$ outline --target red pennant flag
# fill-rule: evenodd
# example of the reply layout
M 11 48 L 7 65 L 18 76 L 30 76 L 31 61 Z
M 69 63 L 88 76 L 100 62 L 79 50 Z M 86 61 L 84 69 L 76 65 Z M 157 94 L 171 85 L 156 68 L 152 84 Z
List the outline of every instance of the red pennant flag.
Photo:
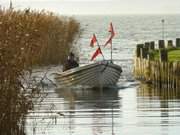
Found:
M 94 45 L 97 41 L 95 34 L 93 34 L 93 36 L 91 40 L 90 45 L 92 47 L 94 47 Z
M 102 52 L 100 48 L 100 46 L 93 55 L 91 59 L 91 61 L 95 59 L 93 58 L 97 58 L 95 57 L 98 56 L 98 55 L 103 53 Z
M 110 23 L 109 32 L 111 32 L 111 37 L 113 38 L 115 35 L 114 29 L 112 23 L 113 22 Z
M 112 39 L 115 35 L 114 29 L 112 23 L 113 22 L 110 23 L 109 32 L 111 32 L 111 34 L 109 38 L 106 42 L 104 46 L 106 46 L 108 44 L 112 44 Z
M 106 46 L 108 44 L 112 44 L 112 37 L 110 37 L 106 42 L 104 46 Z

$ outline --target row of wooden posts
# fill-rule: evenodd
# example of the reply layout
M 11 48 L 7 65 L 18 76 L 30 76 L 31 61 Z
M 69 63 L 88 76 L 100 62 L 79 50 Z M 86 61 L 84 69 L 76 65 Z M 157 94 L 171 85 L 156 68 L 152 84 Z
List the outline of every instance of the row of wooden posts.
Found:
M 168 60 L 168 53 L 166 48 L 180 48 L 180 38 L 178 38 L 176 39 L 176 43 L 174 46 L 172 40 L 168 40 L 167 45 L 165 45 L 165 41 L 163 40 L 159 40 L 156 48 L 155 43 L 154 41 L 150 42 L 146 42 L 143 44 L 138 44 L 136 48 L 136 54 L 134 60 L 134 74 L 136 78 L 153 84 L 154 85 L 161 88 L 175 89 L 179 89 L 180 91 L 180 61 L 170 62 Z M 157 48 L 159 51 L 159 60 L 154 60 L 151 52 Z

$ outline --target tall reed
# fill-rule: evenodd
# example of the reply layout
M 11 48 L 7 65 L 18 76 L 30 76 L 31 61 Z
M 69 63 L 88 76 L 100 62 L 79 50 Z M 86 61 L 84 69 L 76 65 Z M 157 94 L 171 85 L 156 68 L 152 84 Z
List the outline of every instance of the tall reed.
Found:
M 79 23 L 72 18 L 62 17 L 57 16 L 52 13 L 43 11 L 33 11 L 29 9 L 22 11 L 15 11 L 11 9 L 6 10 L 4 9 L 0 9 L 0 94 L 0 134 L 7 135 L 17 135 L 24 134 L 25 115 L 26 115 L 29 109 L 33 109 L 33 99 L 41 97 L 40 92 L 43 88 L 43 84 L 38 86 L 37 83 L 32 80 L 27 80 L 27 75 L 31 76 L 32 67 L 35 65 L 42 65 L 55 64 L 62 63 L 66 57 L 72 46 L 73 42 L 77 39 L 79 32 Z
M 30 60 L 31 58 L 33 64 L 57 64 L 63 62 L 64 58 L 67 54 L 72 46 L 73 41 L 77 38 L 80 31 L 79 32 L 79 27 L 80 27 L 78 22 L 72 18 L 62 17 L 60 17 L 50 12 L 40 11 L 41 12 L 36 11 L 32 11 L 28 9 L 22 11 L 4 10 L 0 10 L 0 43 L 2 44 L 6 44 L 10 45 L 15 49 L 21 48 L 23 50 L 24 48 L 24 50 L 27 55 L 26 61 Z M 30 50 L 34 50 L 33 54 L 35 55 L 28 55 Z

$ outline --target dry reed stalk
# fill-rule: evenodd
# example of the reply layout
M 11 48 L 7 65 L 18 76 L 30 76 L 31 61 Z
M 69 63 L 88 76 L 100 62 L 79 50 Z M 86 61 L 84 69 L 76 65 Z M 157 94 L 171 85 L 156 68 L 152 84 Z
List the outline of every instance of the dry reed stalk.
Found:
M 25 115 L 27 114 L 28 110 L 33 108 L 33 99 L 34 97 L 38 98 L 42 96 L 39 93 L 43 86 L 41 85 L 37 85 L 37 82 L 33 83 L 27 81 L 25 77 L 27 75 L 27 71 L 30 76 L 33 65 L 40 65 L 55 64 L 62 63 L 72 46 L 73 41 L 76 39 L 76 36 L 79 32 L 79 24 L 72 18 L 60 17 L 53 14 L 49 12 L 42 11 L 40 12 L 27 9 L 23 11 L 19 11 L 0 9 L 0 94 L 0 134 L 7 135 L 17 135 L 24 134 Z M 28 82 L 25 85 L 24 82 Z

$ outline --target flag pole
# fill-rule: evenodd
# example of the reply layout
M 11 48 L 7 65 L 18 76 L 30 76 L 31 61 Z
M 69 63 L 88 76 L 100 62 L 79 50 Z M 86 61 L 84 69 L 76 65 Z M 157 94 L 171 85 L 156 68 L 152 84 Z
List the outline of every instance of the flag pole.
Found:
M 101 54 L 103 58 L 104 61 L 105 59 L 103 53 L 99 44 L 98 40 L 97 39 L 97 44 L 100 49 L 102 53 Z
M 111 64 L 112 62 L 112 50 L 113 52 L 112 47 L 112 38 L 111 41 Z
M 96 37 L 97 44 L 100 49 L 102 53 L 101 54 L 103 58 L 104 61 L 105 59 L 103 53 L 100 46 L 98 41 Z M 94 35 L 95 35 L 95 34 L 94 33 Z

